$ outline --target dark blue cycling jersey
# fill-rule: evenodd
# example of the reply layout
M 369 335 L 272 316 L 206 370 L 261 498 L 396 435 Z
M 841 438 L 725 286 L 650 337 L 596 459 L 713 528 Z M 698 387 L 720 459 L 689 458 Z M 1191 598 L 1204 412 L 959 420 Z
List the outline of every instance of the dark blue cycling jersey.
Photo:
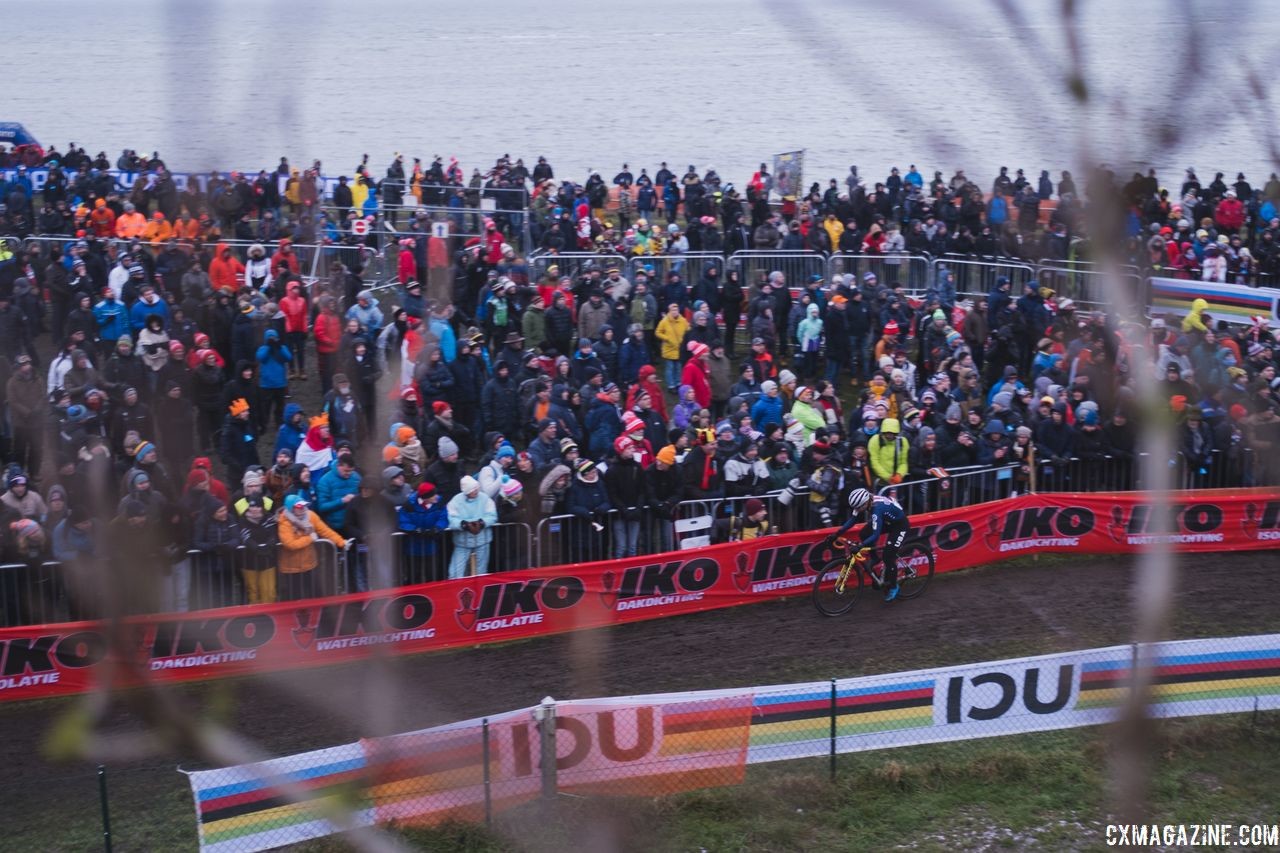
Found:
M 874 546 L 880 537 L 886 530 L 905 531 L 908 526 L 908 517 L 904 509 L 894 500 L 881 496 L 874 496 L 869 507 L 869 519 L 859 534 L 862 545 L 868 547 Z M 837 536 L 842 536 L 857 523 L 857 517 L 851 517 L 838 531 Z

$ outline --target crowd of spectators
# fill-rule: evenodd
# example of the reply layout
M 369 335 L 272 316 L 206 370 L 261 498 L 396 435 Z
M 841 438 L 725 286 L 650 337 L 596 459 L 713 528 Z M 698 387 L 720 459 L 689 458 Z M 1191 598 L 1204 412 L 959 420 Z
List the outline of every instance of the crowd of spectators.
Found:
M 86 230 L 100 237 L 142 238 L 158 251 L 171 238 L 198 245 L 225 238 L 272 245 L 285 236 L 296 243 L 378 247 L 381 226 L 392 233 L 424 224 L 410 211 L 449 208 L 457 232 L 467 232 L 493 262 L 522 237 L 522 217 L 528 216 L 532 243 L 524 251 L 586 251 L 646 255 L 753 250 L 807 250 L 825 254 L 918 255 L 1061 260 L 1078 256 L 1074 244 L 1087 233 L 1085 212 L 1090 204 L 1116 204 L 1128 242 L 1128 260 L 1147 273 L 1228 283 L 1270 283 L 1280 271 L 1280 178 L 1274 173 L 1257 188 L 1240 172 L 1229 185 L 1221 171 L 1206 185 L 1190 167 L 1171 190 L 1151 168 L 1124 180 L 1109 168 L 1099 167 L 1079 187 L 1069 171 L 1060 171 L 1056 182 L 1045 169 L 1035 178 L 1002 166 L 988 189 L 957 169 L 948 179 L 938 170 L 929 180 L 912 164 L 904 174 L 896 166 L 883 180 L 868 182 L 853 165 L 847 175 L 783 196 L 764 162 L 740 190 L 709 167 L 700 172 L 691 164 L 682 175 L 662 163 L 652 176 L 643 168 L 635 175 L 627 164 L 608 181 L 596 170 L 583 181 L 558 179 L 544 156 L 530 170 L 522 159 L 500 158 L 490 170 L 465 173 L 455 158 L 434 157 L 430 163 L 396 154 L 382 177 L 373 175 L 367 154 L 352 172 L 327 185 L 320 160 L 301 170 L 282 158 L 275 169 L 198 175 L 180 190 L 161 157 L 125 150 L 113 165 L 117 173 L 138 177 L 125 189 L 117 186 L 105 151 L 93 156 L 72 143 L 67 150 L 0 150 L 0 168 L 17 170 L 0 188 L 0 235 L 72 235 Z M 36 167 L 50 169 L 38 199 L 26 170 Z M 362 236 L 352 231 L 357 219 L 376 225 Z M 488 217 L 479 212 L 485 199 L 493 203 Z
M 242 176 L 171 202 L 166 191 L 121 196 L 105 183 L 67 180 L 63 195 L 29 199 L 31 207 L 73 210 L 68 239 L 0 242 L 0 452 L 7 468 L 0 503 L 0 546 L 5 564 L 36 565 L 53 559 L 83 575 L 141 576 L 133 607 L 170 610 L 307 597 L 331 591 L 318 571 L 328 547 L 349 552 L 347 584 L 363 590 L 381 546 L 394 530 L 409 534 L 401 555 L 434 567 L 425 579 L 527 566 L 533 558 L 519 548 L 493 549 L 504 527 L 566 516 L 556 558 L 625 557 L 673 547 L 671 522 L 684 500 L 719 506 L 714 537 L 745 540 L 789 527 L 760 498 L 781 491 L 826 525 L 840 518 L 848 490 L 944 481 L 956 468 L 1008 466 L 1014 483 L 1027 484 L 1040 461 L 1050 466 L 1134 459 L 1138 420 L 1155 417 L 1174 431 L 1178 463 L 1222 486 L 1273 482 L 1270 450 L 1280 438 L 1274 336 L 1266 318 L 1230 326 L 1199 301 L 1186 316 L 1155 316 L 1148 324 L 1122 323 L 1105 311 L 1086 312 L 1034 280 L 1015 291 L 1003 277 L 985 294 L 960 294 L 944 263 L 922 293 L 869 273 L 789 282 L 780 270 L 749 283 L 712 265 L 698 281 L 656 280 L 610 267 L 533 273 L 498 237 L 462 254 L 450 301 L 425 297 L 427 227 L 411 218 L 397 247 L 398 285 L 377 294 L 364 290 L 359 267 L 335 260 L 316 281 L 305 281 L 291 234 L 245 248 L 206 234 L 149 232 L 158 221 L 218 228 L 295 216 L 290 198 L 244 194 L 249 209 L 231 218 L 218 199 L 247 183 Z M 954 194 L 961 233 L 968 232 L 966 180 L 925 184 L 915 170 L 862 195 L 860 178 L 786 205 L 843 251 L 849 232 L 903 236 L 946 227 L 924 199 Z M 723 217 L 761 217 L 752 234 L 788 218 L 753 202 L 741 214 L 724 209 L 733 189 L 695 175 L 681 185 L 676 240 L 707 239 Z M 1260 207 L 1235 226 L 1195 218 L 1209 256 L 1255 238 Z M 624 210 L 587 193 L 588 230 L 608 235 L 605 219 Z M 1071 191 L 1060 186 L 1052 233 L 1073 228 Z M 1161 410 L 1139 411 L 1135 388 L 1156 382 Z M 1033 191 L 1001 171 L 994 199 Z M 5 226 L 12 232 L 20 177 L 6 186 Z M 1138 233 L 1176 213 L 1143 208 Z M 1040 228 L 1031 215 L 1010 224 L 1021 238 Z M 554 179 L 542 161 L 528 177 L 536 188 Z M 983 201 L 978 230 L 991 228 L 992 203 Z M 614 183 L 626 192 L 644 188 L 647 175 L 631 180 Z M 505 182 L 522 164 L 498 163 Z M 8 594 L 7 619 L 23 605 Z M 767 173 L 751 181 L 767 197 Z
M 1089 204 L 1116 204 L 1128 241 L 1128 260 L 1149 274 L 1247 284 L 1273 280 L 1280 267 L 1276 238 L 1280 229 L 1280 179 L 1273 173 L 1263 188 L 1254 189 L 1241 172 L 1230 186 L 1219 171 L 1207 186 L 1188 168 L 1176 194 L 1161 186 L 1154 169 L 1123 182 L 1110 169 L 1098 168 L 1080 188 L 1067 170 L 1054 182 L 1046 169 L 1033 181 L 1019 168 L 1012 177 L 1003 166 L 987 190 L 958 170 L 948 179 L 938 170 L 928 182 L 913 164 L 904 175 L 895 167 L 884 180 L 868 184 L 853 166 L 842 182 L 832 177 L 825 188 L 815 181 L 804 194 L 784 196 L 774 205 L 773 179 L 763 163 L 741 192 L 710 168 L 700 175 L 692 164 L 681 177 L 663 165 L 651 178 L 643 168 L 637 177 L 625 166 L 612 180 L 613 192 L 596 171 L 582 184 L 545 177 L 535 188 L 532 212 L 540 248 L 550 251 L 596 251 L 632 255 L 759 250 L 807 250 L 823 254 L 916 255 L 1063 260 L 1077 256 L 1072 244 L 1087 233 L 1085 212 Z

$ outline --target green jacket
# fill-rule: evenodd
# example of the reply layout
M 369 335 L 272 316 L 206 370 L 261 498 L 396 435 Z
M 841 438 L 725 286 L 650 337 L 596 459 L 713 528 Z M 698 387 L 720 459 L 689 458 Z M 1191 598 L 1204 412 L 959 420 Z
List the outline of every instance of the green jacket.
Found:
M 905 477 L 908 469 L 909 446 L 907 440 L 898 434 L 893 442 L 885 442 L 882 433 L 877 433 L 868 441 L 868 456 L 873 474 L 878 480 L 888 481 L 895 473 Z M 886 423 L 892 420 L 887 418 Z
M 521 332 L 525 340 L 525 345 L 531 348 L 536 347 L 540 348 L 546 340 L 546 327 L 544 311 L 530 308 L 523 313 L 521 324 Z
M 797 400 L 791 408 L 791 414 L 804 426 L 804 439 L 806 445 L 812 443 L 814 432 L 819 428 L 825 427 L 827 423 L 825 417 L 812 405 L 803 401 Z

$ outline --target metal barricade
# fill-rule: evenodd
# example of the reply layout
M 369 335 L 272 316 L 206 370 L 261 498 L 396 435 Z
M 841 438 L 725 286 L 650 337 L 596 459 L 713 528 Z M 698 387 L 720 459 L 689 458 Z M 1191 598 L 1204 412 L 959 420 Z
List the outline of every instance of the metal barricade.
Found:
M 571 515 L 560 515 L 544 518 L 538 523 L 534 538 L 537 556 L 536 566 L 543 567 L 569 563 L 614 559 L 621 549 L 616 523 L 624 521 L 624 513 L 618 510 L 609 510 L 591 518 L 581 518 Z M 650 510 L 642 509 L 637 522 L 639 526 L 636 556 L 670 551 L 676 549 L 672 520 Z
M 909 515 L 951 509 L 1008 498 L 1030 491 L 1030 471 L 1023 475 L 1020 464 L 988 467 L 969 466 L 948 471 L 946 476 L 924 478 L 882 487 L 878 494 L 896 500 Z
M 523 522 L 498 523 L 494 528 L 494 538 L 491 546 L 489 573 L 512 571 L 534 567 L 533 533 L 529 525 Z
M 0 627 L 14 627 L 37 624 L 49 624 L 66 621 L 70 618 L 66 593 L 61 571 L 61 564 L 54 562 L 0 564 Z
M 685 254 L 635 256 L 628 261 L 625 273 L 630 280 L 634 281 L 636 272 L 642 269 L 648 272 L 655 287 L 659 287 L 665 284 L 670 273 L 675 272 L 680 274 L 685 285 L 690 289 L 701 279 L 709 268 L 719 268 L 722 282 L 727 260 L 722 254 L 714 252 L 690 252 Z
M 467 195 L 479 192 L 481 199 L 481 205 L 475 209 L 490 214 L 497 212 L 517 213 L 528 208 L 529 196 L 527 188 L 522 186 L 508 187 L 484 187 L 474 190 L 468 185 L 423 183 L 419 184 L 424 204 L 416 205 L 417 198 L 413 194 L 413 183 L 411 179 L 400 183 L 403 199 L 400 207 L 412 209 L 420 206 L 435 210 L 444 207 L 438 202 L 446 202 L 449 197 L 459 191 Z M 383 183 L 384 187 L 390 182 L 384 178 Z M 430 204 L 434 199 L 435 205 Z
M 1136 271 L 1120 271 L 1112 274 L 1096 268 L 1081 268 L 1071 263 L 1040 260 L 1037 271 L 1037 278 L 1041 284 L 1055 290 L 1059 298 L 1067 297 L 1072 299 L 1082 307 L 1091 310 L 1104 310 L 1115 304 L 1115 299 L 1108 292 L 1109 283 L 1128 289 L 1130 298 L 1139 306 L 1146 304 L 1142 278 Z
M 1059 461 L 1045 458 L 1038 459 L 1035 481 L 1035 492 L 1050 492 L 1125 491 L 1140 488 L 1141 463 L 1145 453 L 1135 457 L 1108 456 L 1085 459 L 1074 457 Z
M 361 274 L 362 283 L 365 289 L 373 290 L 376 294 L 392 288 L 400 288 L 398 277 L 398 262 L 395 251 L 390 251 L 389 247 L 382 251 L 374 252 L 367 254 Z
M 825 278 L 827 274 L 827 256 L 820 253 L 805 251 L 753 251 L 738 251 L 728 258 L 727 269 L 738 270 L 744 288 L 755 288 L 772 272 L 780 272 L 784 275 L 786 284 L 794 295 L 800 292 L 813 274 Z
M 278 571 L 280 547 L 277 542 L 258 545 L 241 546 L 236 549 L 233 566 L 240 587 L 243 591 L 243 603 L 250 605 L 272 603 L 279 600 Z
M 451 546 L 451 537 L 446 529 L 437 530 L 397 531 L 392 533 L 394 569 L 393 580 L 395 586 L 408 586 L 436 582 L 446 579 Z
M 337 253 L 347 247 L 323 243 L 305 244 L 294 243 L 292 247 L 299 259 L 300 276 L 305 284 L 311 286 L 327 269 L 327 262 L 335 257 Z M 46 258 L 56 245 L 62 248 L 64 257 L 69 254 L 71 246 L 76 242 L 76 238 L 61 236 L 40 235 L 23 238 L 0 238 L 12 240 L 23 246 L 40 245 Z M 276 251 L 278 244 L 256 240 L 240 240 L 229 238 L 215 241 L 197 241 L 202 245 L 224 244 L 231 247 L 242 259 L 246 257 L 250 247 L 261 243 L 267 251 L 268 257 Z M 158 258 L 160 247 L 155 247 L 144 241 L 139 246 L 154 258 Z M 112 237 L 99 240 L 112 241 L 126 246 L 130 241 Z
M 547 566 L 609 559 L 612 555 L 614 531 L 611 521 L 616 511 L 610 510 L 585 518 L 567 514 L 548 517 L 540 520 L 536 530 L 538 565 L 543 567 Z
M 327 263 L 321 266 L 323 259 L 334 257 L 336 253 L 345 247 L 335 244 L 316 242 L 314 243 L 291 243 L 292 249 L 298 257 L 300 274 L 308 282 L 315 281 L 317 268 L 322 271 L 327 270 Z M 278 240 L 274 243 L 257 240 L 241 240 L 228 238 L 215 241 L 233 248 L 242 260 L 247 257 L 249 249 L 255 245 L 262 245 L 266 251 L 266 256 L 269 260 L 278 247 Z
M 739 496 L 723 499 L 718 506 L 719 513 L 726 518 L 740 517 L 745 514 L 745 503 L 754 498 L 759 500 L 764 504 L 772 532 L 792 532 L 820 527 L 808 489 L 795 489 L 790 491 L 791 496 L 788 503 L 784 490 L 773 491 L 753 496 Z M 714 536 L 713 541 L 726 541 L 722 536 Z
M 406 193 L 402 205 L 388 205 L 380 204 L 378 208 L 378 218 L 393 226 L 392 230 L 404 230 L 413 220 L 421 215 L 432 221 L 450 221 L 455 223 L 458 228 L 474 236 L 483 232 L 483 221 L 494 214 L 494 210 L 468 206 L 464 204 L 460 206 L 446 204 L 418 204 L 411 194 Z M 325 209 L 334 209 L 331 204 L 326 204 Z
M 910 295 L 918 298 L 927 290 L 935 274 L 932 259 L 928 254 L 916 255 L 867 255 L 833 254 L 828 260 L 828 281 L 832 280 L 836 274 L 852 275 L 859 286 L 868 272 L 874 274 L 878 285 L 893 286 L 898 283 L 904 285 Z
M 664 516 L 660 513 L 655 511 L 646 511 L 642 513 L 638 554 L 656 554 L 676 550 L 674 524 L 672 518 Z
M 47 255 L 53 246 L 61 246 L 64 255 L 68 254 L 70 249 L 77 240 L 74 236 L 42 234 L 20 238 L 10 235 L 1 236 L 0 240 L 16 244 L 24 248 L 36 243 L 42 247 L 43 252 Z
M 977 259 L 967 256 L 947 255 L 941 258 L 934 259 L 934 264 L 945 263 L 954 273 L 957 293 L 969 296 L 985 296 L 994 286 L 999 277 L 1007 277 L 1011 283 L 1011 295 L 1015 300 L 1021 295 L 1023 283 L 1035 279 L 1035 269 L 1030 265 L 1019 261 L 996 258 Z
M 244 548 L 228 548 L 209 551 L 189 550 L 187 554 L 190 577 L 188 600 L 188 610 L 203 610 L 242 605 L 248 602 L 240 575 L 240 569 L 246 562 Z
M 1275 289 L 1280 288 L 1280 272 L 1268 267 L 1264 267 L 1249 275 L 1244 282 L 1237 281 L 1237 283 L 1244 283 L 1255 287 Z
M 450 563 L 454 550 L 453 537 L 448 529 L 439 530 L 397 531 L 392 534 L 393 576 L 396 584 L 401 586 L 437 582 L 447 579 Z M 536 567 L 533 535 L 529 524 L 521 522 L 495 524 L 489 528 L 493 533 L 485 566 L 476 566 L 480 573 L 498 573 Z
M 676 524 L 677 531 L 674 543 L 674 550 L 681 550 L 681 541 L 706 535 L 712 543 L 727 541 L 730 519 L 743 515 L 747 501 L 757 499 L 764 504 L 773 532 L 791 532 L 816 528 L 819 523 L 807 490 L 803 489 L 778 490 L 755 495 L 688 500 L 680 502 L 676 507 L 675 522 L 686 522 L 686 525 Z M 682 531 L 689 521 L 702 518 L 709 519 L 709 524 Z M 784 494 L 790 490 L 790 499 Z
M 1245 477 L 1243 485 L 1248 486 L 1268 487 L 1280 485 L 1280 460 L 1275 453 L 1260 453 L 1251 448 L 1245 448 L 1243 452 Z
M 1178 451 L 1172 464 L 1174 471 L 1174 488 L 1192 490 L 1215 488 L 1235 488 L 1254 485 L 1254 467 L 1251 452 L 1247 447 L 1225 451 L 1217 449 L 1210 451 L 1206 458 L 1198 462 L 1188 458 L 1183 452 Z
M 348 549 L 339 548 L 329 540 L 323 538 L 313 543 L 317 559 L 316 567 L 308 572 L 296 573 L 277 573 L 278 599 L 284 601 L 315 597 L 319 598 L 344 594 L 351 588 L 348 582 Z M 351 569 L 359 569 L 354 564 Z
M 536 282 L 546 274 L 551 266 L 557 266 L 559 275 L 573 277 L 589 269 L 599 269 L 603 271 L 613 266 L 623 269 L 627 268 L 627 259 L 619 255 L 578 252 L 531 255 L 528 259 L 531 281 Z
M 696 547 L 702 542 L 709 543 L 713 540 L 714 528 L 719 499 L 699 499 L 682 501 L 677 504 L 673 520 L 673 537 L 672 546 L 673 550 L 683 550 Z

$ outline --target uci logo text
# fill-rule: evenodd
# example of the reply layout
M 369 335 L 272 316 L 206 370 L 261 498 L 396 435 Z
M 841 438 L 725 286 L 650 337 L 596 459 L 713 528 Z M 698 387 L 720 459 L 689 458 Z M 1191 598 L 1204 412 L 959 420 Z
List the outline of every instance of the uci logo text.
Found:
M 1059 665 L 1056 675 L 1056 684 L 1048 698 L 1041 699 L 1041 681 L 1051 681 L 1054 677 L 1052 670 L 1042 675 L 1040 666 L 1027 668 L 1023 671 L 1020 685 L 1016 673 L 1000 671 L 985 672 L 970 677 L 954 676 L 947 681 L 945 702 L 946 722 L 950 724 L 971 721 L 988 721 L 997 719 L 1009 712 L 1020 699 L 1023 707 L 1032 714 L 1053 714 L 1066 707 L 1072 696 L 1074 685 L 1074 665 Z

